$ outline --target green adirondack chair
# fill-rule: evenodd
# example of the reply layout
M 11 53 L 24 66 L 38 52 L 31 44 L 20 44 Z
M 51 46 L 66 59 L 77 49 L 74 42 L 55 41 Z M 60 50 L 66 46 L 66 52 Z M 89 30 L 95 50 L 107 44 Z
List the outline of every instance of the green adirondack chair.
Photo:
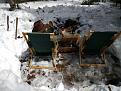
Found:
M 50 67 L 38 66 L 32 66 L 31 62 L 32 62 L 32 57 L 35 56 L 51 56 L 53 60 L 54 60 L 56 56 L 57 54 L 57 50 L 56 52 L 57 47 L 57 43 L 56 38 L 54 34 L 55 33 L 42 33 L 38 32 L 26 33 L 23 32 L 24 37 L 29 47 L 31 54 L 31 60 L 30 59 L 29 64 L 30 68 L 41 69 L 41 68 L 45 68 L 50 69 Z M 53 66 L 55 66 L 54 63 L 54 61 L 53 62 L 52 60 Z
M 99 66 L 97 67 L 102 66 L 100 67 L 105 66 L 105 59 L 106 61 L 105 55 L 106 49 L 118 38 L 121 34 L 121 32 L 110 31 L 102 32 L 96 32 L 92 31 L 94 32 L 88 32 L 86 36 L 83 37 L 80 43 L 80 66 Z M 85 58 L 88 56 L 90 57 L 95 56 L 96 56 L 100 58 L 103 63 L 97 63 L 99 64 L 93 63 L 88 63 L 90 64 L 83 63 Z

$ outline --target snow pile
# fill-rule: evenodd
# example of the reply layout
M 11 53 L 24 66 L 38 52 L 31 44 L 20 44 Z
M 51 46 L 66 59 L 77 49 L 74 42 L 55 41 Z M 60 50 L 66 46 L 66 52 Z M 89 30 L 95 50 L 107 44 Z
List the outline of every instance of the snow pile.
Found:
M 78 17 L 79 17 L 79 20 L 82 25 L 86 25 L 79 28 L 81 29 L 78 30 L 84 31 L 84 30 L 86 31 L 90 29 L 90 28 L 96 31 L 119 31 L 121 28 L 121 26 L 119 25 L 121 22 L 119 18 L 120 18 L 119 16 L 121 15 L 120 12 L 120 10 L 115 10 L 115 9 L 110 7 L 106 5 L 96 5 L 88 6 L 74 5 L 69 3 L 66 5 L 65 5 L 61 3 L 60 2 L 58 7 L 54 5 L 55 6 L 49 5 L 49 8 L 45 3 L 45 7 L 44 8 L 40 8 L 43 6 L 39 6 L 39 8 L 35 10 L 34 9 L 34 13 L 36 17 L 35 21 L 41 19 L 44 21 L 42 22 L 48 22 L 50 20 L 56 20 L 56 18 L 60 18 L 62 22 L 63 21 L 66 19 L 71 18 L 69 19 L 74 19 Z M 36 2 L 35 4 L 37 4 Z
M 9 5 L 7 4 L 0 4 L 0 13 L 1 11 L 0 18 L 1 22 L 0 27 L 0 47 L 1 51 L 0 52 L 1 55 L 0 60 L 0 91 L 86 91 L 84 90 L 95 91 L 101 90 L 104 91 L 109 91 L 106 85 L 96 85 L 86 86 L 89 84 L 87 80 L 85 83 L 85 86 L 80 86 L 79 84 L 75 84 L 78 86 L 73 87 L 68 90 L 64 88 L 64 85 L 63 85 L 61 80 L 58 80 L 59 82 L 50 88 L 51 87 L 47 87 L 49 83 L 46 85 L 44 85 L 44 78 L 37 78 L 42 81 L 36 81 L 36 79 L 33 85 L 38 85 L 41 87 L 31 87 L 26 83 L 22 82 L 21 78 L 20 67 L 19 57 L 27 48 L 27 46 L 24 39 L 23 38 L 15 40 L 15 25 L 16 21 L 15 20 L 17 16 L 19 20 L 18 25 L 18 36 L 22 36 L 21 32 L 31 32 L 32 30 L 33 23 L 37 20 L 41 19 L 43 22 L 47 22 L 51 20 L 55 22 L 58 17 L 62 21 L 69 18 L 74 19 L 78 17 L 80 22 L 83 26 L 78 29 L 82 32 L 81 33 L 89 30 L 92 29 L 96 31 L 110 31 L 114 30 L 119 31 L 121 27 L 117 22 L 117 20 L 120 24 L 119 17 L 120 16 L 121 16 L 120 10 L 107 6 L 109 5 L 89 6 L 82 6 L 78 4 L 74 7 L 75 3 L 71 2 L 59 1 L 55 2 L 52 1 L 48 2 L 37 2 L 31 3 L 33 2 L 28 3 L 24 3 L 20 5 L 22 8 L 21 10 L 9 11 L 8 12 Z M 120 44 L 121 45 L 119 41 L 118 41 L 113 44 L 117 46 L 116 47 L 118 52 L 117 54 L 119 58 L 119 55 L 121 60 L 121 57 L 120 52 L 121 48 Z M 8 15 L 10 18 L 10 26 L 9 31 L 7 31 L 6 18 Z M 120 90 L 120 87 L 111 86 L 112 91 L 119 90 Z M 51 80 L 54 81 L 54 80 L 55 79 Z
M 33 91 L 35 90 L 26 83 L 22 82 L 20 78 L 17 76 L 11 71 L 7 70 L 4 70 L 0 72 L 0 91 Z

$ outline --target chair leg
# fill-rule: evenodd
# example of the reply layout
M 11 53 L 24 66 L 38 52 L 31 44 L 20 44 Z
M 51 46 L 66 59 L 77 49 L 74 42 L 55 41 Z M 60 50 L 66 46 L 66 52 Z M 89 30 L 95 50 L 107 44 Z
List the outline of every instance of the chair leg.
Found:
M 80 67 L 82 63 L 82 57 L 81 52 L 79 47 L 79 63 Z
M 30 57 L 28 65 L 31 70 L 32 62 L 32 55 L 30 55 Z
M 83 64 L 83 59 L 81 55 L 80 58 L 80 64 Z
M 57 54 L 55 49 L 52 49 L 52 61 L 53 67 L 57 67 L 56 66 L 55 62 L 56 63 Z

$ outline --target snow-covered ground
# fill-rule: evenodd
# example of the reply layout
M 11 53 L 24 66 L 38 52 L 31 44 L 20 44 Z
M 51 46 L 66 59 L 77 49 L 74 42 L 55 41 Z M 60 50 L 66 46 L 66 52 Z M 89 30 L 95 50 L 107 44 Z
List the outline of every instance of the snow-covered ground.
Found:
M 20 66 L 19 58 L 23 52 L 27 49 L 27 44 L 26 44 L 24 39 L 22 38 L 15 40 L 15 33 L 16 17 L 18 17 L 18 36 L 22 36 L 22 32 L 31 32 L 32 30 L 33 23 L 37 20 L 41 19 L 45 23 L 51 20 L 56 20 L 56 18 L 59 18 L 63 20 L 70 18 L 71 19 L 75 19 L 76 17 L 80 17 L 80 22 L 85 25 L 79 29 L 82 33 L 91 29 L 97 31 L 120 31 L 121 29 L 121 11 L 117 8 L 108 5 L 110 3 L 97 5 L 89 6 L 81 6 L 79 1 L 78 0 L 75 2 L 60 1 L 54 2 L 53 1 L 47 2 L 35 2 L 23 3 L 20 5 L 22 9 L 13 11 L 8 11 L 9 7 L 9 5 L 4 3 L 0 4 L 0 32 L 0 50 L 1 48 L 0 55 L 0 91 L 109 91 L 108 86 L 103 84 L 102 85 L 98 85 L 82 86 L 72 87 L 70 90 L 66 89 L 61 81 L 59 82 L 58 83 L 56 87 L 50 88 L 42 83 L 45 83 L 40 81 L 42 78 L 38 79 L 40 80 L 39 87 L 33 87 L 22 81 L 21 77 Z M 117 51 L 116 54 L 121 60 L 121 53 L 120 55 L 121 49 L 121 42 L 121 38 L 114 43 Z M 118 87 L 110 85 L 112 91 L 120 91 L 121 89 L 120 87 Z M 10 20 L 9 22 L 10 26 L 9 31 L 7 31 L 7 16 L 9 16 Z M 91 27 L 87 26 L 91 24 Z M 84 83 L 87 84 L 87 82 Z

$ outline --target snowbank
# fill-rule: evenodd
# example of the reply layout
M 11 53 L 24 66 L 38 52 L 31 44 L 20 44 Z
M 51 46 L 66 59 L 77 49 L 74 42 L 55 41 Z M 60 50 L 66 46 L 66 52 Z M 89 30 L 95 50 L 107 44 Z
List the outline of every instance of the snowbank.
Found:
M 0 71 L 0 91 L 34 91 L 34 89 L 26 83 L 22 82 L 20 78 L 17 76 L 16 77 L 16 73 L 15 75 L 12 71 L 8 70 L 4 70 Z

